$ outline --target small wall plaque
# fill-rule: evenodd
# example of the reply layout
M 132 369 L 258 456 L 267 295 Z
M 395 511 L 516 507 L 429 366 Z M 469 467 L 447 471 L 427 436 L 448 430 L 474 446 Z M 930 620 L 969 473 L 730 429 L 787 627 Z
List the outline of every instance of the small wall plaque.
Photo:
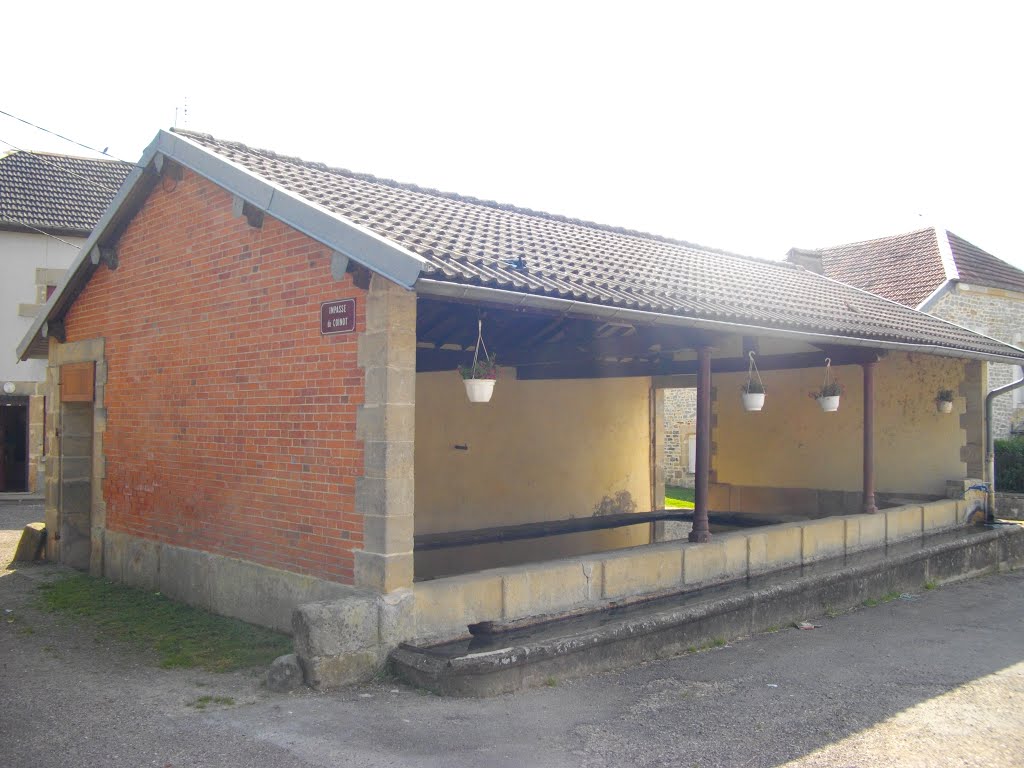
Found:
M 351 333 L 355 331 L 356 320 L 355 316 L 356 302 L 354 298 L 321 303 L 321 335 L 329 335 Z

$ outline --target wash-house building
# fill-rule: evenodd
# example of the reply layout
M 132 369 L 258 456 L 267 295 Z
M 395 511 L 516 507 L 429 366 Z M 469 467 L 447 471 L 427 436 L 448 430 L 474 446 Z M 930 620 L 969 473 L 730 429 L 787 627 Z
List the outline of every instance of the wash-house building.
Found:
M 554 615 L 806 562 L 965 522 L 972 510 L 962 490 L 983 476 L 985 374 L 988 362 L 1020 363 L 1024 351 L 802 268 L 373 178 L 187 132 L 159 132 L 26 336 L 18 354 L 48 359 L 46 518 L 51 558 L 294 634 L 308 680 L 328 686 L 367 674 L 397 642 L 459 637 L 470 623 Z M 698 393 L 696 507 L 691 519 L 662 517 L 659 393 L 663 387 L 695 386 Z M 456 368 L 471 363 L 480 334 L 501 365 L 490 403 L 470 403 Z M 762 411 L 745 412 L 740 396 L 752 354 L 766 394 Z M 811 396 L 830 377 L 843 386 L 838 411 L 825 412 Z M 951 413 L 941 413 L 934 400 L 942 388 L 956 393 Z

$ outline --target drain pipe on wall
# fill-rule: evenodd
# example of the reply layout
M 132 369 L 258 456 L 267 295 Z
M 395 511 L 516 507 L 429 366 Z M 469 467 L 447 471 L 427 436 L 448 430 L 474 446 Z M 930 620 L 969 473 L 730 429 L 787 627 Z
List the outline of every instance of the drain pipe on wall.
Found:
M 994 444 L 995 440 L 992 428 L 992 411 L 994 399 L 1003 394 L 1024 386 L 1024 377 L 992 390 L 987 395 L 985 399 L 985 431 L 986 463 L 988 479 L 988 494 L 986 508 L 986 523 L 992 524 L 995 520 L 995 514 L 996 496 Z

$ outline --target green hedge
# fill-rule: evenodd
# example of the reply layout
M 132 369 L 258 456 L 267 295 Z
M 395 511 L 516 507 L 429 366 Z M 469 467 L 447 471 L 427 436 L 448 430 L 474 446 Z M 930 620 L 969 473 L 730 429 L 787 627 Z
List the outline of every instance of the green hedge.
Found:
M 1024 492 L 1024 436 L 995 441 L 996 490 L 1012 492 Z

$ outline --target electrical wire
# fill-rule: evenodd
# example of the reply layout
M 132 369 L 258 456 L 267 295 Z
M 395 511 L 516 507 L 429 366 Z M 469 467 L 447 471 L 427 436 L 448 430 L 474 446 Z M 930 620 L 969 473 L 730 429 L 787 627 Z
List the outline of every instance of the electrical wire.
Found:
M 117 160 L 121 159 L 109 154 L 106 150 L 99 150 L 42 127 L 22 118 L 0 109 L 0 114 L 4 115 L 36 129 L 88 150 L 111 158 Z M 127 162 L 122 159 L 121 162 Z
M 21 226 L 55 240 L 78 250 L 81 250 L 81 246 L 76 245 L 57 236 L 53 235 L 17 219 L 7 219 L 6 222 Z
M 57 163 L 53 162 L 47 158 L 46 153 L 34 152 L 19 147 L 0 137 L 0 143 L 4 144 L 19 152 L 23 152 L 30 154 L 60 172 L 78 178 L 97 189 L 103 192 L 116 194 L 120 187 L 108 187 L 90 178 L 75 172 Z

